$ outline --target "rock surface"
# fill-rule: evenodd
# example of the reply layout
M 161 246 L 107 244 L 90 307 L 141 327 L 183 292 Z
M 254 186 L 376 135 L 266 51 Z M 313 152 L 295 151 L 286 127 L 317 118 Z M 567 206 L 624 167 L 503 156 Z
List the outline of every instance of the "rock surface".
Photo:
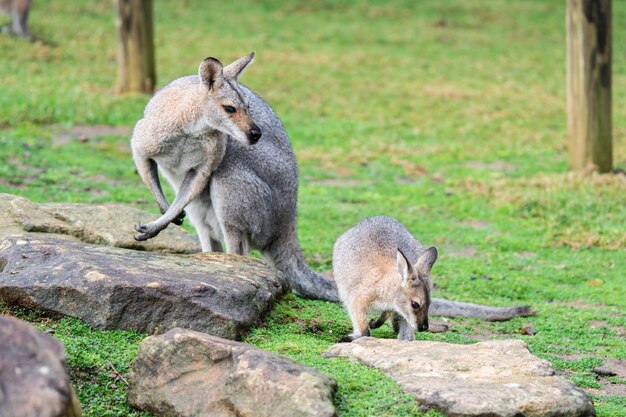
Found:
M 4 213 L 0 220 L 0 239 L 13 234 L 46 234 L 65 239 L 124 248 L 172 253 L 189 253 L 198 252 L 200 248 L 194 235 L 175 225 L 171 224 L 156 237 L 144 242 L 134 241 L 134 225 L 154 220 L 156 216 L 141 210 L 120 204 L 102 205 L 59 203 L 36 204 L 27 199 L 13 195 L 0 193 L 0 213 Z
M 99 329 L 131 329 L 149 333 L 162 332 L 175 327 L 184 327 L 231 339 L 240 339 L 251 326 L 259 322 L 282 294 L 288 291 L 288 283 L 281 274 L 261 261 L 250 258 L 218 253 L 203 253 L 188 255 L 160 254 L 94 245 L 46 237 L 24 236 L 12 236 L 0 242 L 0 298 L 9 303 L 36 309 L 42 309 L 79 318 Z
M 458 345 L 438 342 L 418 341 L 403 343 L 396 340 L 365 337 L 352 342 L 333 345 L 323 354 L 328 357 L 338 356 L 351 358 L 363 364 L 380 369 L 401 385 L 404 390 L 415 395 L 417 401 L 425 406 L 439 409 L 448 416 L 533 417 L 580 417 L 595 416 L 595 410 L 588 396 L 565 378 L 557 376 L 549 363 L 532 355 L 524 342 L 516 340 L 487 341 L 471 345 Z
M 66 370 L 66 361 L 64 351 L 60 343 L 50 336 L 42 333 L 29 324 L 15 318 L 0 316 L 0 416 L 5 417 L 35 416 L 42 417 L 77 417 L 81 415 L 79 403 L 72 390 Z
M 255 347 L 183 329 L 174 329 L 162 335 L 149 337 L 141 343 L 138 355 L 132 363 L 128 399 L 133 407 L 150 411 L 160 416 L 227 417 L 298 416 L 337 416 L 331 399 L 337 387 L 334 379 L 318 371 Z

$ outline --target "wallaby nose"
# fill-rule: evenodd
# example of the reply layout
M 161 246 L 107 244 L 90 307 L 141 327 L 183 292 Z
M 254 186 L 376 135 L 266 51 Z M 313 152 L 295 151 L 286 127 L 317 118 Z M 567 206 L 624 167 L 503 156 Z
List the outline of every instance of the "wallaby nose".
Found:
M 253 127 L 248 133 L 248 138 L 249 142 L 253 145 L 257 143 L 260 138 L 261 138 L 262 134 L 261 130 L 257 127 Z
M 428 323 L 423 323 L 418 325 L 418 331 L 423 332 L 421 331 L 426 331 L 430 328 L 429 327 Z

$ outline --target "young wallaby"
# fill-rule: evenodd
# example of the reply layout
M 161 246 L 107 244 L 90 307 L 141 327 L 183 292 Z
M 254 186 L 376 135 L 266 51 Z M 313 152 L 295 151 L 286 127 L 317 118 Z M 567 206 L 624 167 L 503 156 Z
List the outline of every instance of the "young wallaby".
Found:
M 255 57 L 253 53 L 225 67 L 215 58 L 207 58 L 200 64 L 198 74 L 177 79 L 156 93 L 146 106 L 143 119 L 139 120 L 134 129 L 131 141 L 134 161 L 143 180 L 150 189 L 163 215 L 154 222 L 137 225 L 136 230 L 141 233 L 135 239 L 144 240 L 155 236 L 171 222 L 180 224 L 184 215 L 184 208 L 191 203 L 190 216 L 192 224 L 201 226 L 208 208 L 192 201 L 207 187 L 210 176 L 217 168 L 225 155 L 228 138 L 234 138 L 247 146 L 256 143 L 262 135 L 261 131 L 253 121 L 248 111 L 248 104 L 236 81 Z M 157 166 L 177 192 L 171 207 L 161 190 Z M 201 234 L 200 238 L 204 249 L 212 248 L 207 234 Z
M 429 276 L 432 267 L 437 258 L 437 251 L 435 247 L 424 248 L 402 224 L 390 217 L 378 216 L 365 219 L 339 237 L 334 245 L 333 254 L 333 271 L 340 298 L 351 318 L 354 332 L 339 341 L 349 342 L 363 336 L 369 336 L 367 313 L 372 310 L 383 311 L 382 316 L 372 324 L 379 326 L 394 312 L 394 328 L 400 340 L 406 341 L 415 340 L 414 332 L 428 330 L 428 310 L 431 302 Z
M 296 160 L 287 134 L 279 119 L 269 105 L 249 89 L 237 82 L 237 78 L 252 61 L 253 54 L 223 68 L 216 59 L 209 58 L 200 67 L 199 76 L 184 77 L 173 82 L 156 94 L 147 107 L 145 118 L 138 122 L 133 135 L 132 145 L 135 162 L 142 177 L 151 190 L 164 215 L 154 222 L 136 227 L 140 234 L 136 239 L 143 240 L 154 236 L 171 222 L 180 222 L 184 207 L 198 233 L 203 251 L 222 251 L 222 240 L 228 253 L 247 255 L 250 249 L 259 249 L 264 258 L 285 274 L 295 292 L 303 297 L 338 301 L 337 289 L 334 282 L 311 270 L 305 262 L 298 240 L 296 228 L 296 214 L 298 175 Z M 162 192 L 158 175 L 157 164 L 178 192 L 171 208 Z
M 29 37 L 30 35 L 27 24 L 28 15 L 31 5 L 31 0 L 0 0 L 0 10 L 11 15 L 12 22 L 9 31 L 14 34 L 24 37 Z

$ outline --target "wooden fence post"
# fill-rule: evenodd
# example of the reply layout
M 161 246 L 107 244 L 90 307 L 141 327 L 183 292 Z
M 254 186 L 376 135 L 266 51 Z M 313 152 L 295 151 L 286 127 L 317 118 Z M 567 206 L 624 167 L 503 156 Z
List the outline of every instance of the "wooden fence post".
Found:
M 122 93 L 130 92 L 153 93 L 156 81 L 156 75 L 154 59 L 154 49 L 152 15 L 152 0 L 116 0 L 118 43 L 118 91 Z
M 568 153 L 570 170 L 584 170 L 593 165 L 601 172 L 608 172 L 612 170 L 612 144 L 611 61 L 612 38 L 611 31 L 611 0 L 567 0 L 567 92 L 568 130 Z

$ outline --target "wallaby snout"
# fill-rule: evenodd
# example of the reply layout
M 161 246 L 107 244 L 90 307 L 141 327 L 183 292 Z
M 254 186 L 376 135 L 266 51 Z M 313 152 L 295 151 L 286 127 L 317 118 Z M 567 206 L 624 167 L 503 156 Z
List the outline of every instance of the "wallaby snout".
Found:
M 262 136 L 262 132 L 258 126 L 255 123 L 248 132 L 247 135 L 248 140 L 251 145 L 253 145 L 257 143 L 261 137 Z
M 427 331 L 429 329 L 429 325 L 427 321 L 424 323 L 422 323 L 418 325 L 418 331 L 420 332 Z

